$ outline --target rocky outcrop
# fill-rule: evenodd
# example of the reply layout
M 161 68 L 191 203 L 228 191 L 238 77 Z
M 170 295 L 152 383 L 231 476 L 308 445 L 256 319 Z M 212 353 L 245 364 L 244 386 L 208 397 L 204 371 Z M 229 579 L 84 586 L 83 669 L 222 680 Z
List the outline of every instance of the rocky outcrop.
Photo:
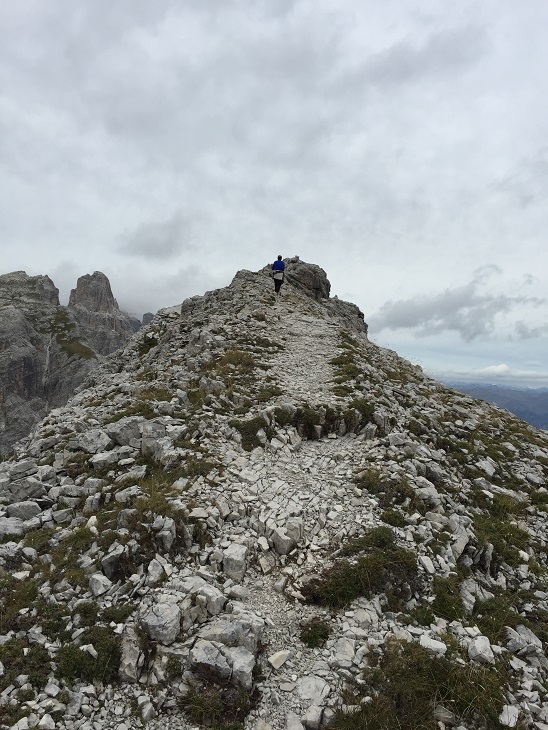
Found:
M 548 435 L 498 409 L 445 388 L 395 353 L 376 346 L 330 299 L 317 301 L 289 281 L 275 304 L 264 272 L 241 271 L 228 287 L 186 300 L 181 307 L 159 311 L 149 326 L 93 371 L 87 386 L 16 445 L 14 458 L 0 464 L 0 606 L 0 709 L 25 727 L 92 728 L 173 728 L 242 726 L 250 730 L 317 730 L 328 727 L 417 726 L 477 730 L 499 726 L 541 730 L 547 725 L 547 585 Z
M 310 297 L 317 301 L 329 298 L 330 290 L 331 286 L 325 271 L 319 266 L 315 264 L 310 264 L 300 260 L 298 256 L 284 259 L 285 267 L 285 283 L 290 283 Z M 271 274 L 271 265 L 264 266 L 263 272 Z
M 97 355 L 105 355 L 122 346 L 133 333 L 127 317 L 121 313 L 111 292 L 109 282 L 105 275 L 97 272 L 91 277 L 82 277 L 71 295 L 71 305 L 64 307 L 59 305 L 59 291 L 48 276 L 29 276 L 24 272 L 14 272 L 0 276 L 0 455 L 8 454 L 13 444 L 28 433 L 33 426 L 42 419 L 51 408 L 64 404 L 98 362 Z
M 71 291 L 69 300 L 68 309 L 77 322 L 81 336 L 97 354 L 108 355 L 127 341 L 134 331 L 130 318 L 119 310 L 118 304 L 112 293 L 110 283 L 107 277 L 101 272 L 96 271 L 92 274 L 79 277 L 76 288 Z
M 326 273 L 320 266 L 302 261 L 298 256 L 284 259 L 286 265 L 284 291 L 288 283 L 316 301 L 324 303 L 334 315 L 341 319 L 349 329 L 367 333 L 368 328 L 363 314 L 356 305 L 340 300 L 336 296 L 330 299 L 331 286 Z M 262 271 L 267 274 L 271 274 L 271 265 L 266 265 Z

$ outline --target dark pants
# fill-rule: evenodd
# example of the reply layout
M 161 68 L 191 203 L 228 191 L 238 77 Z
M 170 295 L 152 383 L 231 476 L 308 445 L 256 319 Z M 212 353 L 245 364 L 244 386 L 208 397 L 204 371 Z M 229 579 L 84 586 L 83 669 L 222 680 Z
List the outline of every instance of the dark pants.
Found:
M 275 277 L 274 281 L 275 287 L 275 293 L 279 293 L 280 291 L 281 286 L 283 282 L 283 279 L 276 279 Z

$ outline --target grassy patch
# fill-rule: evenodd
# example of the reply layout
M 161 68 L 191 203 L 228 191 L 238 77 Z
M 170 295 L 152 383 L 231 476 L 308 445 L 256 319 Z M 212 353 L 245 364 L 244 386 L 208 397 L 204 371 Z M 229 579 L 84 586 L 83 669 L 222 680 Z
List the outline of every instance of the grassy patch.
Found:
M 374 469 L 370 469 L 360 475 L 354 480 L 358 488 L 366 491 L 377 498 L 381 508 L 387 510 L 397 505 L 405 505 L 411 510 L 416 510 L 422 508 L 422 503 L 417 497 L 415 492 L 405 479 L 403 479 L 397 482 L 386 479 L 381 473 Z
M 308 602 L 338 608 L 344 607 L 360 596 L 370 598 L 376 594 L 385 593 L 392 611 L 398 609 L 419 587 L 419 578 L 415 554 L 396 545 L 392 531 L 384 526 L 373 530 L 366 536 L 349 542 L 342 550 L 343 555 L 359 556 L 354 562 L 344 559 L 336 560 L 332 566 L 324 570 L 320 575 L 304 585 L 301 591 Z
M 317 648 L 323 646 L 329 637 L 331 630 L 330 624 L 322 619 L 316 617 L 303 624 L 301 628 L 300 638 L 303 643 L 310 648 Z
M 447 578 L 436 577 L 433 580 L 433 590 L 435 597 L 431 607 L 436 616 L 452 621 L 461 618 L 464 614 L 464 607 L 459 590 L 458 578 L 454 576 Z
M 192 723 L 221 730 L 240 730 L 243 726 L 244 720 L 252 708 L 255 702 L 254 694 L 240 688 L 208 682 L 200 687 L 191 686 L 189 693 L 181 702 L 184 712 Z
M 509 522 L 484 514 L 477 514 L 474 518 L 474 526 L 479 545 L 483 546 L 490 542 L 493 545 L 495 554 L 497 558 L 504 561 L 509 565 L 514 567 L 518 565 L 521 561 L 518 550 L 525 550 L 529 544 L 531 539 L 527 532 L 513 525 Z
M 81 644 L 92 644 L 97 652 L 97 659 L 74 644 L 65 644 L 60 648 L 56 658 L 59 675 L 70 683 L 79 680 L 87 682 L 100 681 L 104 683 L 112 682 L 117 678 L 121 655 L 121 640 L 108 628 L 100 626 L 93 626 L 80 637 Z
M 19 627 L 19 623 L 22 618 L 19 613 L 21 609 L 29 607 L 38 595 L 38 584 L 33 580 L 29 579 L 20 581 L 7 574 L 0 579 L 0 634 L 6 634 L 11 630 L 17 631 Z
M 91 457 L 90 454 L 82 452 L 72 454 L 69 461 L 65 462 L 63 469 L 66 475 L 75 480 L 79 476 L 89 471 L 92 467 L 87 463 Z
M 105 420 L 105 424 L 117 422 L 123 418 L 129 416 L 138 415 L 143 417 L 148 420 L 153 419 L 156 415 L 154 409 L 148 401 L 140 399 L 123 409 L 118 411 L 109 418 Z
M 4 673 L 0 680 L 0 692 L 10 685 L 17 676 L 22 674 L 29 675 L 29 681 L 35 689 L 40 690 L 45 686 L 50 669 L 50 659 L 47 651 L 42 645 L 28 645 L 23 639 L 11 639 L 0 646 L 0 660 L 4 666 Z
M 364 676 L 365 684 L 362 690 L 354 696 L 346 698 L 347 703 L 357 705 L 356 712 L 348 714 L 338 711 L 334 722 L 331 726 L 333 730 L 394 730 L 398 728 L 409 730 L 437 730 L 438 726 L 433 714 L 435 707 L 440 704 L 451 711 L 463 722 L 494 730 L 501 727 L 498 720 L 504 701 L 503 675 L 496 668 L 482 668 L 454 663 L 447 658 L 434 655 L 418 644 L 393 642 L 387 645 L 378 667 L 367 671 Z M 364 704 L 359 701 L 367 695 L 372 697 L 371 702 Z
M 263 430 L 267 433 L 267 437 L 271 437 L 272 435 L 271 431 L 262 417 L 258 416 L 245 421 L 236 419 L 229 421 L 229 425 L 237 430 L 241 434 L 242 440 L 242 447 L 247 451 L 251 451 L 255 448 L 262 445 L 257 436 L 258 431 Z
M 531 494 L 531 504 L 544 511 L 547 511 L 548 501 L 548 491 L 544 492 L 536 491 Z

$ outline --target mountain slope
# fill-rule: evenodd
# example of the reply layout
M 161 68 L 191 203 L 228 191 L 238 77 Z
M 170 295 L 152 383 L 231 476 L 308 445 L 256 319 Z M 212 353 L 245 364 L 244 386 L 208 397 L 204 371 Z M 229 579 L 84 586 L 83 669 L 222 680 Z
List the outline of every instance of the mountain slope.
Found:
M 544 389 L 532 389 L 516 388 L 478 383 L 456 383 L 448 383 L 456 389 L 472 396 L 497 405 L 508 410 L 529 423 L 539 428 L 548 429 L 548 391 Z
M 5 506 L 0 530 L 6 537 L 0 553 L 3 562 L 0 660 L 5 668 L 0 691 L 13 704 L 1 706 L 7 726 L 20 715 L 32 716 L 45 727 L 174 727 L 316 728 L 328 724 L 335 728 L 449 727 L 460 724 L 470 729 L 522 726 L 541 730 L 548 721 L 545 710 L 547 663 L 546 527 L 548 435 L 489 405 L 454 392 L 424 376 L 419 368 L 368 341 L 362 314 L 351 304 L 325 298 L 330 288 L 321 268 L 290 260 L 282 298 L 275 300 L 267 273 L 239 272 L 229 287 L 186 300 L 179 309 L 165 310 L 90 375 L 87 385 L 66 407 L 52 411 L 39 427 L 16 447 L 16 457 L 0 465 L 0 487 Z

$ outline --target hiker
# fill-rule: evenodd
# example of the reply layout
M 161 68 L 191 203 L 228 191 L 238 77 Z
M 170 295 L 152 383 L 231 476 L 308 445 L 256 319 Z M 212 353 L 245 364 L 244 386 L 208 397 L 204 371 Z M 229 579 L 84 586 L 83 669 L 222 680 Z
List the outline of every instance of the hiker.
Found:
M 284 280 L 284 276 L 285 264 L 280 254 L 277 259 L 272 265 L 273 274 L 275 287 L 275 292 L 279 297 L 281 286 Z

